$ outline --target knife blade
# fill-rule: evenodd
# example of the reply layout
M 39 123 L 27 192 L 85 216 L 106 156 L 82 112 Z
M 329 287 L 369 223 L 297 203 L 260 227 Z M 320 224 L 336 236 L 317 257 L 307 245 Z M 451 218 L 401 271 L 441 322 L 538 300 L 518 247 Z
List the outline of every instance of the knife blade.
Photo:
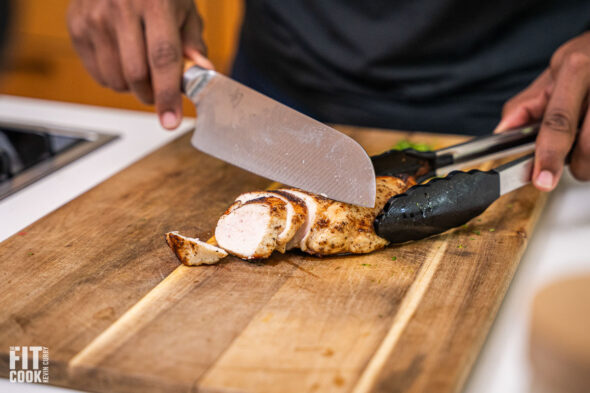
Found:
M 355 141 L 346 135 L 214 71 L 192 66 L 183 73 L 183 91 L 197 107 L 196 127 L 191 142 L 197 149 L 239 167 L 272 180 L 336 200 L 367 207 L 374 207 L 376 190 L 375 173 L 371 160 L 363 148 Z

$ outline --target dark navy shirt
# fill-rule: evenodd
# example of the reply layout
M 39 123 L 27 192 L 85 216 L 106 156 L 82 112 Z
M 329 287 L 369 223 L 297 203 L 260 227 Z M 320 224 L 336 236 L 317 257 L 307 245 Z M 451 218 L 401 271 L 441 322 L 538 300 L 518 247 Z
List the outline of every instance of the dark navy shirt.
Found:
M 590 0 L 497 0 L 493 1 L 449 0 L 247 0 L 239 54 L 234 75 L 246 83 L 302 110 L 322 121 L 389 128 L 458 133 L 480 134 L 489 133 L 499 120 L 503 103 L 526 86 L 547 67 L 552 54 L 561 44 L 590 28 Z
M 7 32 L 8 28 L 9 11 L 9 0 L 0 0 L 0 68 L 2 67 L 3 59 L 2 60 L 3 55 L 2 51 L 8 34 Z

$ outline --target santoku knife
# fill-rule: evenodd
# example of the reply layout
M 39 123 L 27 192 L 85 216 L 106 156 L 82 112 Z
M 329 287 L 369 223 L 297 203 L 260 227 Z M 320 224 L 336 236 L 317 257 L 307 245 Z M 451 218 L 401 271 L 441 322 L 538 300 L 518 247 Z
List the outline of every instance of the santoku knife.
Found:
M 213 156 L 254 173 L 278 182 L 343 202 L 369 207 L 373 207 L 375 203 L 376 185 L 374 168 L 368 155 L 358 143 L 346 135 L 212 70 L 207 70 L 197 66 L 186 68 L 183 77 L 183 91 L 196 106 L 198 112 L 195 131 L 191 141 L 194 147 Z

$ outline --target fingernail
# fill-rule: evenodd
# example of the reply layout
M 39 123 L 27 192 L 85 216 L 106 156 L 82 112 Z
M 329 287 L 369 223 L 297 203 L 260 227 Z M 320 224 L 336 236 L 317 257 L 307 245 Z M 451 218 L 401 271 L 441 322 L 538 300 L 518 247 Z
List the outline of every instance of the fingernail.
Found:
M 511 123 L 514 120 L 512 118 L 516 116 L 512 115 L 510 116 L 509 116 L 500 121 L 496 127 L 493 132 L 494 134 L 497 133 L 505 131 L 508 127 L 506 125 Z
M 494 134 L 498 133 L 502 131 L 504 122 L 502 120 L 496 127 L 493 132 Z
M 538 175 L 536 180 L 536 184 L 540 187 L 547 190 L 551 190 L 553 186 L 554 178 L 553 174 L 547 170 L 543 170 Z
M 174 112 L 168 111 L 170 112 L 165 112 L 161 117 L 161 122 L 165 129 L 172 129 L 176 128 L 178 120 L 176 115 Z
M 522 115 L 521 110 L 515 110 L 504 116 L 498 124 L 493 132 L 496 133 L 503 132 L 520 124 L 524 121 L 521 119 Z

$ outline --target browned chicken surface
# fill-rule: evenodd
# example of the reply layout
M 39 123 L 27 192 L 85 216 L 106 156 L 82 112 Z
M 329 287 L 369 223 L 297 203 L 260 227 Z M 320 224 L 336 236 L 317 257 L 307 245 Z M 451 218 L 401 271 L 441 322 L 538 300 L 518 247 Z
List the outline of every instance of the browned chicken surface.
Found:
M 180 261 L 185 265 L 189 266 L 205 264 L 214 264 L 229 254 L 224 250 L 202 241 L 196 238 L 192 238 L 180 235 L 178 232 L 170 232 L 166 234 L 166 240 L 169 246 L 174 252 Z
M 316 255 L 329 255 L 350 253 L 355 254 L 368 253 L 384 247 L 389 243 L 375 233 L 373 222 L 386 203 L 392 196 L 402 193 L 408 188 L 407 183 L 396 177 L 377 177 L 377 184 L 376 203 L 374 208 L 367 208 L 331 200 L 324 197 L 302 191 L 284 190 L 299 196 L 305 200 L 309 211 L 314 211 L 309 216 L 311 224 L 299 246 L 302 251 Z

